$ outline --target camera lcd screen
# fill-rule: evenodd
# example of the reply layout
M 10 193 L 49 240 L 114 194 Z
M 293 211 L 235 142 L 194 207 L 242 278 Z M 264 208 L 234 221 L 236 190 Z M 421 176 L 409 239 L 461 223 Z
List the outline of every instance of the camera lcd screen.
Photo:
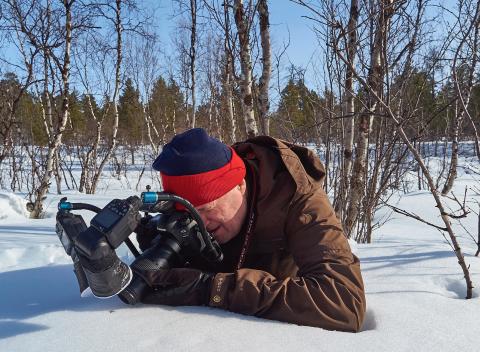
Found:
M 117 222 L 119 218 L 118 214 L 115 213 L 107 208 L 105 208 L 91 220 L 94 222 L 105 229 L 110 229 Z

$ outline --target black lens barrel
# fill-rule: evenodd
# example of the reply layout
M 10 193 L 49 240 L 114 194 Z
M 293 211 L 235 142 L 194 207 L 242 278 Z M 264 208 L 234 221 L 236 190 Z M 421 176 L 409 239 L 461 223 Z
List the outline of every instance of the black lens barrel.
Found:
M 141 254 L 130 266 L 133 272 L 133 278 L 131 283 L 117 296 L 125 303 L 133 305 L 141 301 L 152 289 L 137 272 L 153 271 L 161 269 L 166 269 L 184 264 L 180 254 L 181 248 L 178 242 L 167 234 L 165 234 L 150 248 Z

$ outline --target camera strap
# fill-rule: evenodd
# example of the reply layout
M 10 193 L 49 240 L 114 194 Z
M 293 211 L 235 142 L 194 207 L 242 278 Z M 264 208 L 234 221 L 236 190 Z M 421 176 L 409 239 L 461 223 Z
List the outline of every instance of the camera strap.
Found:
M 246 233 L 243 245 L 240 254 L 239 260 L 237 264 L 236 269 L 237 270 L 241 269 L 245 261 L 246 254 L 248 250 L 250 245 L 254 227 L 256 216 L 256 212 L 257 186 L 257 182 L 255 170 L 251 163 L 245 162 L 249 167 L 251 174 L 251 194 L 250 198 L 251 202 L 249 212 Z

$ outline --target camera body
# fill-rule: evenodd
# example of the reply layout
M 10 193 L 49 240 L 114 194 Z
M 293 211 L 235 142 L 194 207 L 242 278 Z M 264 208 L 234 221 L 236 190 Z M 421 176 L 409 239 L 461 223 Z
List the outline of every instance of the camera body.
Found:
M 78 251 L 88 258 L 95 258 L 102 255 L 98 249 L 108 244 L 109 248 L 114 249 L 118 248 L 128 237 L 138 225 L 141 218 L 139 211 L 142 204 L 140 198 L 133 196 L 124 200 L 118 199 L 114 199 L 107 204 L 90 222 L 90 226 L 74 239 L 74 244 Z
M 198 213 L 188 201 L 172 194 L 160 192 L 143 192 L 141 198 L 134 196 L 124 200 L 114 199 L 102 209 L 83 203 L 68 203 L 64 197 L 58 205 L 57 222 L 57 234 L 67 254 L 71 256 L 74 263 L 74 269 L 82 293 L 89 286 L 95 296 L 103 298 L 118 295 L 125 303 L 134 304 L 141 300 L 149 288 L 142 278 L 135 274 L 135 269 L 157 270 L 175 267 L 183 267 L 190 258 L 200 255 L 209 261 L 218 262 L 224 258 L 217 241 L 207 231 Z M 155 238 L 150 247 L 140 255 L 127 237 L 141 226 L 153 232 Z M 124 241 L 137 257 L 130 267 L 118 259 L 114 250 Z M 82 216 L 71 213 L 71 210 L 88 209 L 97 213 L 87 228 Z M 178 201 L 187 211 L 176 211 L 174 205 Z M 145 212 L 143 218 L 139 211 Z M 158 213 L 154 217 L 149 214 Z

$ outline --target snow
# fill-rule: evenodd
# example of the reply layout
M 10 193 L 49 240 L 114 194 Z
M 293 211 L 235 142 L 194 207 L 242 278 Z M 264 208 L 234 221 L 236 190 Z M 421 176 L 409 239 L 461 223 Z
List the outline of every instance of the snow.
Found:
M 91 297 L 81 298 L 69 258 L 65 253 L 55 233 L 55 216 L 57 202 L 65 195 L 71 202 L 88 202 L 101 207 L 114 197 L 124 198 L 139 193 L 128 189 L 124 184 L 135 185 L 137 181 L 133 175 L 129 182 L 115 180 L 106 174 L 98 195 L 92 196 L 65 190 L 64 195 L 49 194 L 46 203 L 47 218 L 38 220 L 28 219 L 25 206 L 24 194 L 0 191 L 0 351 L 130 351 L 266 351 L 477 351 L 480 338 L 480 306 L 479 289 L 474 289 L 474 298 L 465 301 L 466 288 L 462 273 L 451 247 L 436 229 L 398 214 L 390 214 L 390 219 L 374 233 L 372 244 L 358 244 L 351 242 L 353 249 L 360 258 L 366 290 L 368 311 L 362 331 L 356 334 L 331 331 L 265 320 L 206 307 L 127 306 L 116 298 L 102 300 Z M 431 195 L 425 191 L 416 191 L 389 200 L 396 206 L 421 215 L 430 221 L 442 225 Z M 477 245 L 464 229 L 453 221 L 475 286 L 480 283 L 480 257 L 474 257 Z M 464 189 L 468 185 L 468 205 L 478 212 L 479 197 L 470 189 L 479 185 L 478 176 L 461 168 L 454 190 L 457 196 L 463 195 Z M 466 229 L 476 236 L 478 217 L 473 211 L 462 222 Z M 117 252 L 127 262 L 133 259 L 127 248 L 123 245 Z M 379 219 L 391 211 L 384 207 L 376 215 Z M 452 211 L 458 208 L 452 200 L 444 199 Z M 87 222 L 94 214 L 85 211 L 81 213 Z M 473 161 L 462 160 L 464 166 Z M 142 185 L 152 180 L 144 179 Z

